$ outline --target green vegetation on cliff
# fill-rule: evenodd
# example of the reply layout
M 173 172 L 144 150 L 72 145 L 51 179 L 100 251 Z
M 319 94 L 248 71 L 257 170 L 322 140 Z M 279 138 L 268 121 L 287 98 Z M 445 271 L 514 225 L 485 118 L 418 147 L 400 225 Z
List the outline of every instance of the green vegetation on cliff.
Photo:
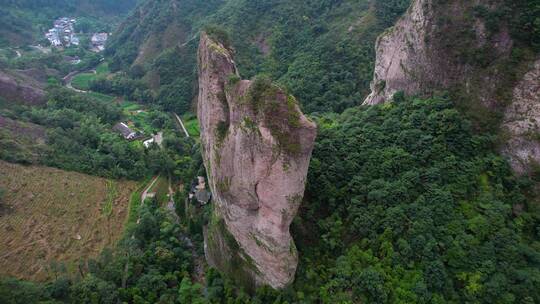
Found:
M 219 1 L 215 0 L 202 4 L 196 1 L 144 1 L 112 38 L 107 52 L 113 59 L 112 70 L 122 69 L 135 78 L 144 79 L 158 102 L 168 108 L 181 112 L 190 110 L 193 97 L 196 92 L 196 58 L 197 34 L 200 29 L 210 26 L 229 32 L 230 41 L 236 50 L 236 56 L 241 73 L 245 78 L 251 78 L 258 74 L 266 74 L 288 89 L 299 101 L 307 112 L 335 111 L 340 112 L 351 106 L 359 104 L 368 91 L 373 68 L 375 38 L 407 8 L 409 1 L 374 1 L 374 6 L 368 0 L 310 1 L 258 1 L 236 0 Z

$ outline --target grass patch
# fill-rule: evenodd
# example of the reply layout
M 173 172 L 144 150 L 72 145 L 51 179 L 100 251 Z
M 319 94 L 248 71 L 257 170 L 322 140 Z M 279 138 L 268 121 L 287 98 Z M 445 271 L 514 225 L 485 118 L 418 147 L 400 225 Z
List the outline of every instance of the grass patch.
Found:
M 96 69 L 96 73 L 99 75 L 109 74 L 110 72 L 107 62 L 104 62 L 99 65 L 98 65 Z
M 169 183 L 167 178 L 162 176 L 160 176 L 156 182 L 150 190 L 149 193 L 156 193 L 156 199 L 159 206 L 164 206 L 167 202 L 168 204 L 168 191 Z
M 72 83 L 71 83 L 74 88 L 81 90 L 89 90 L 90 88 L 90 82 L 96 79 L 97 75 L 93 73 L 82 73 L 77 75 L 73 78 Z
M 100 93 L 91 91 L 86 94 L 89 96 L 100 101 L 107 102 L 111 102 L 116 98 L 112 96 Z
M 72 80 L 72 86 L 77 89 L 82 90 L 86 90 L 86 91 L 90 90 L 90 83 L 95 80 L 100 76 L 106 75 L 110 73 L 108 65 L 106 62 L 102 63 L 96 67 L 96 71 L 95 73 L 91 72 L 83 73 L 76 75 Z
M 185 113 L 181 118 L 187 131 L 190 136 L 195 137 L 199 137 L 200 135 L 200 129 L 198 120 L 196 116 L 191 113 Z
M 130 127 L 135 130 L 143 133 L 149 135 L 160 131 L 153 127 L 148 113 L 145 109 L 143 105 L 130 101 L 123 101 L 120 106 L 121 106 L 124 117 Z
M 141 205 L 141 196 L 151 179 L 152 178 L 147 178 L 139 184 L 137 189 L 131 194 L 129 204 L 129 210 L 128 219 L 126 224 L 128 225 L 135 224 L 137 221 L 139 214 L 139 209 Z
M 118 195 L 117 186 L 115 182 L 111 180 L 106 181 L 107 195 L 106 200 L 104 203 L 102 209 L 102 214 L 108 217 L 110 217 L 112 213 L 113 209 L 113 204 Z

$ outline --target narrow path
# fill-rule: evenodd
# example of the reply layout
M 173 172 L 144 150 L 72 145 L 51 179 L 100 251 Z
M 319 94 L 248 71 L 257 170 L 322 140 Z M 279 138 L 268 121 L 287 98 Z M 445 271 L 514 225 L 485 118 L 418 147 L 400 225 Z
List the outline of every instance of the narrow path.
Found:
M 154 185 L 157 181 L 159 177 L 160 176 L 156 176 L 142 194 L 141 197 L 141 205 L 145 203 L 144 202 L 146 199 L 150 190 Z
M 74 77 L 81 73 L 84 73 L 81 71 L 73 71 L 64 77 L 63 80 L 64 83 L 67 88 L 79 93 L 87 93 L 88 91 L 81 90 L 77 89 L 72 86 L 72 81 Z
M 179 218 L 176 212 L 174 197 L 174 192 L 171 186 L 171 182 L 169 178 L 169 184 L 168 188 L 169 194 L 169 201 L 167 205 L 167 208 L 173 216 L 178 223 L 179 219 Z
M 193 277 L 197 283 L 205 283 L 205 277 L 204 264 L 205 266 L 204 258 L 198 254 L 193 241 L 189 238 L 189 234 L 181 234 L 179 238 L 186 242 L 187 245 L 190 249 L 194 262 L 194 268 Z M 169 201 L 167 205 L 167 209 L 171 214 L 177 223 L 179 223 L 180 218 L 176 212 L 174 197 L 174 192 L 171 186 L 171 181 L 169 178 L 169 185 L 168 189 L 169 193 Z
M 190 136 L 181 119 L 177 114 L 173 112 L 173 116 L 174 115 L 181 126 L 187 138 L 191 137 Z

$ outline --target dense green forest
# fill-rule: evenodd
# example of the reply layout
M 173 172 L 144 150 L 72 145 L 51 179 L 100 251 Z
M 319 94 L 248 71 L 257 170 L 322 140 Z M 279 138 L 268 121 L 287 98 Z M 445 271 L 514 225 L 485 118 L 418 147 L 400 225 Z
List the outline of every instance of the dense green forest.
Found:
M 214 26 L 229 32 L 236 52 L 236 57 L 243 77 L 250 78 L 258 74 L 266 74 L 288 88 L 301 102 L 306 112 L 342 111 L 351 106 L 358 105 L 368 91 L 373 69 L 375 39 L 383 30 L 391 25 L 409 6 L 409 0 L 375 1 L 362 0 L 318 1 L 261 1 L 232 0 L 228 1 L 209 1 L 202 5 L 197 1 L 148 1 L 131 15 L 113 36 L 107 53 L 112 59 L 111 67 L 115 70 L 123 69 L 130 77 L 143 79 L 157 102 L 170 109 L 180 112 L 189 111 L 196 91 L 196 64 L 197 32 L 208 26 Z M 170 42 L 170 37 L 175 37 L 178 41 Z
M 171 144 L 164 149 L 145 149 L 140 142 L 125 141 L 119 134 L 112 131 L 112 126 L 124 118 L 119 105 L 113 102 L 111 98 L 104 98 L 98 95 L 82 95 L 57 86 L 50 86 L 48 96 L 48 104 L 44 107 L 32 107 L 18 106 L 7 109 L 0 110 L 0 114 L 23 123 L 28 122 L 46 129 L 46 139 L 44 145 L 33 145 L 30 149 L 26 143 L 18 144 L 18 134 L 0 132 L 0 158 L 8 161 L 26 164 L 35 163 L 56 167 L 62 169 L 113 178 L 123 178 L 139 180 L 151 174 L 161 172 L 172 175 L 179 160 L 180 149 L 174 142 L 179 138 L 172 118 L 155 107 L 148 112 L 152 127 L 165 132 L 165 142 Z
M 534 180 L 514 177 L 504 159 L 493 153 L 494 135 L 474 133 L 469 122 L 455 109 L 447 96 L 424 99 L 398 97 L 395 103 L 347 110 L 342 115 L 322 115 L 316 118 L 321 130 L 310 169 L 306 201 L 293 225 L 293 232 L 301 258 L 295 284 L 280 293 L 263 287 L 250 296 L 213 270 L 208 270 L 205 287 L 195 281 L 194 256 L 182 235 L 189 233 L 201 251 L 201 222 L 207 212 L 199 209 L 188 223 L 183 209 L 178 210 L 183 220 L 177 224 L 149 201 L 141 212 L 141 224 L 134 226 L 120 247 L 113 252 L 105 251 L 100 259 L 87 262 L 84 278 L 69 278 L 61 273 L 56 281 L 41 285 L 7 279 L 0 282 L 0 299 L 4 303 L 21 303 L 16 299 L 24 299 L 28 303 L 52 299 L 76 303 L 174 303 L 467 303 L 535 303 L 540 301 L 540 220 L 537 203 L 527 199 L 532 193 Z M 195 155 L 186 168 L 193 175 L 200 167 L 201 161 Z M 188 158 L 191 152 L 181 149 Z
M 145 1 L 122 25 L 112 38 L 108 52 L 112 59 L 113 70 L 125 70 L 129 77 L 143 80 L 146 84 L 147 96 L 169 109 L 181 112 L 190 110 L 196 93 L 196 64 L 197 32 L 208 26 L 215 26 L 229 32 L 235 49 L 237 62 L 243 77 L 251 78 L 258 74 L 265 74 L 289 89 L 299 100 L 305 112 L 341 112 L 362 102 L 368 92 L 373 70 L 374 55 L 374 44 L 377 36 L 390 26 L 409 6 L 411 0 L 344 0 L 324 1 L 318 0 L 289 2 L 276 0 L 252 1 L 244 0 L 207 1 L 202 5 L 196 1 Z M 530 50 L 538 50 L 540 27 L 538 21 L 539 8 L 537 0 L 507 1 L 495 11 L 479 6 L 475 11 L 476 16 L 484 18 L 490 31 L 495 34 L 502 24 L 508 24 L 517 46 L 513 54 L 514 61 L 519 61 Z M 493 61 L 490 50 L 475 51 L 467 38 L 469 34 L 462 29 L 456 31 L 456 40 L 447 43 L 455 46 L 454 51 L 462 52 L 460 56 L 474 64 L 485 64 Z

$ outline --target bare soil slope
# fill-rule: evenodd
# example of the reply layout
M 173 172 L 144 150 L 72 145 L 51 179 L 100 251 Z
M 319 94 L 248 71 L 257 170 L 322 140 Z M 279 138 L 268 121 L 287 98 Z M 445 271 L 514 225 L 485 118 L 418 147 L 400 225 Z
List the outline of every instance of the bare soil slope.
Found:
M 0 188 L 6 191 L 0 206 L 0 276 L 4 275 L 40 281 L 46 280 L 55 276 L 50 266 L 56 261 L 65 264 L 67 271 L 73 273 L 77 271 L 78 261 L 97 256 L 103 248 L 114 245 L 121 236 L 127 218 L 130 193 L 136 189 L 136 182 L 110 181 L 97 177 L 50 168 L 33 166 L 27 167 L 0 161 Z

